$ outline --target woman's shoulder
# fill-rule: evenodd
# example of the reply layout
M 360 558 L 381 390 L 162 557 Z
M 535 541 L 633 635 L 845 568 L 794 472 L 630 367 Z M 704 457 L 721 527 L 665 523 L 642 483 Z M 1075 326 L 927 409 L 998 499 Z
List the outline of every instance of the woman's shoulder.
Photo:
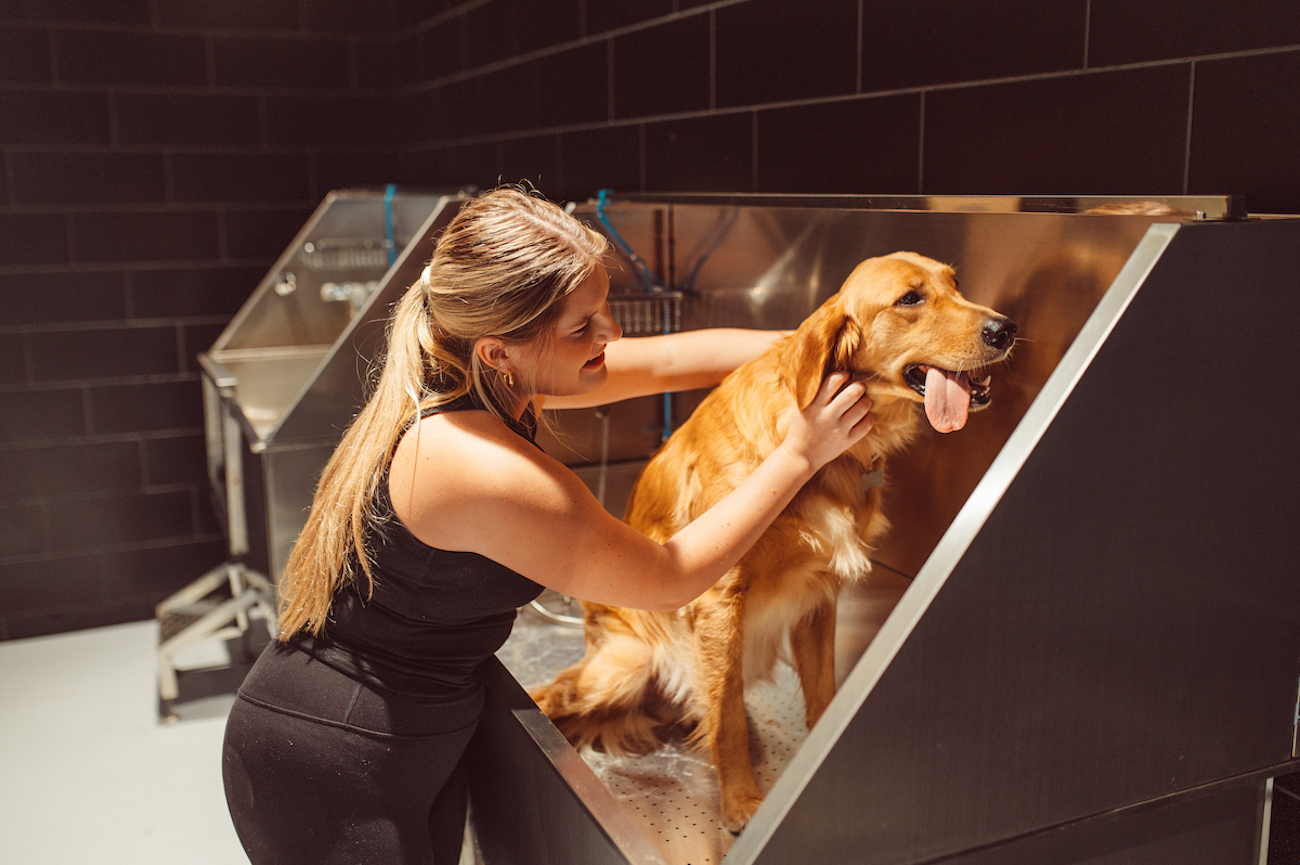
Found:
M 548 486 L 547 480 L 564 484 L 564 469 L 500 418 L 485 410 L 467 410 L 429 415 L 410 427 L 398 442 L 388 475 L 389 495 L 395 513 L 417 538 L 430 546 L 453 550 L 463 549 L 464 523 L 490 514 L 494 507 Z
M 434 482 L 451 474 L 475 474 L 493 470 L 497 461 L 531 457 L 538 452 L 536 446 L 524 438 L 503 419 L 484 409 L 471 409 L 429 414 L 421 418 L 402 434 L 395 449 L 391 471 L 398 475 L 415 474 L 422 480 Z

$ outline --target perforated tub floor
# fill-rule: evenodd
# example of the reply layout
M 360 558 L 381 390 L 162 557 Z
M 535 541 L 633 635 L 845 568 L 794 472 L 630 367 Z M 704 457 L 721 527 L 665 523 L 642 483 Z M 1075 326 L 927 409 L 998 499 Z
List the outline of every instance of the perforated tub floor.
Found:
M 645 829 L 672 865 L 714 865 L 720 863 L 735 839 L 721 823 L 717 779 L 705 753 L 695 751 L 680 743 L 669 743 L 645 756 L 613 756 L 584 748 L 580 753 L 594 772 Z M 803 701 L 795 672 L 786 664 L 779 662 L 771 681 L 753 684 L 746 689 L 746 707 L 749 720 L 751 757 L 761 789 L 767 793 L 806 736 Z M 546 622 L 529 610 L 523 612 L 512 636 L 497 655 L 525 688 L 547 681 L 582 655 L 582 630 Z
M 628 807 L 672 865 L 717 865 L 735 840 L 721 822 L 717 779 L 705 753 L 672 742 L 643 757 L 616 757 L 586 749 L 580 753 L 614 795 Z M 746 689 L 746 706 L 750 732 L 750 752 L 760 788 L 766 794 L 807 735 L 802 697 L 794 671 L 787 665 L 779 662 L 772 681 L 755 684 Z

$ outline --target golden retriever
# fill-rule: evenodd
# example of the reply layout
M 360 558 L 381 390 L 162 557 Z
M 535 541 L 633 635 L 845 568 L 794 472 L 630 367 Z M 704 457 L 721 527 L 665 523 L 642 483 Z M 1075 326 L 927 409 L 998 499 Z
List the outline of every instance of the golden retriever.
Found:
M 735 833 L 746 825 L 763 799 L 750 762 L 743 684 L 770 675 L 786 638 L 803 693 L 809 730 L 834 696 L 834 634 L 837 598 L 842 585 L 869 573 L 871 544 L 889 526 L 880 508 L 883 461 L 908 443 L 920 424 L 916 403 L 922 403 L 930 423 L 942 433 L 958 429 L 991 398 L 983 368 L 1007 358 L 1016 334 L 1010 319 L 959 296 L 952 268 L 914 253 L 898 252 L 858 264 L 840 289 L 791 334 L 726 378 L 650 460 L 629 497 L 625 521 L 662 542 L 731 491 L 780 443 L 777 420 L 793 406 L 807 407 L 830 371 L 846 370 L 867 383 L 875 423 L 868 436 L 819 471 L 733 570 L 684 609 L 662 614 L 585 603 L 585 656 L 531 695 L 574 746 L 590 745 L 613 752 L 647 753 L 670 735 L 709 747 L 719 778 L 723 823 Z

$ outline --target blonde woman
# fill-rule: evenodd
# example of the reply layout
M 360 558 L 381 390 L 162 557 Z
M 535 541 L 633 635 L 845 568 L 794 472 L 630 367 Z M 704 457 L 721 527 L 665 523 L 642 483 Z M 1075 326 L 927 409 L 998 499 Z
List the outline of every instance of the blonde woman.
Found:
M 707 589 L 741 557 L 815 471 L 865 435 L 872 423 L 863 387 L 834 372 L 808 410 L 788 415 L 785 441 L 736 491 L 664 544 L 655 543 L 608 514 L 572 472 L 534 445 L 538 408 L 588 407 L 640 395 L 712 385 L 772 342 L 777 333 L 717 329 L 623 341 L 609 310 L 605 238 L 539 197 L 501 188 L 468 202 L 438 240 L 432 260 L 393 312 L 386 361 L 372 397 L 347 432 L 323 473 L 308 520 L 281 581 L 280 634 L 247 677 L 228 721 L 223 761 L 227 797 L 237 830 L 252 863 L 456 863 L 461 847 L 466 797 L 461 757 L 482 709 L 483 689 L 477 667 L 507 639 L 517 609 L 548 587 L 587 601 L 656 610 L 679 608 Z

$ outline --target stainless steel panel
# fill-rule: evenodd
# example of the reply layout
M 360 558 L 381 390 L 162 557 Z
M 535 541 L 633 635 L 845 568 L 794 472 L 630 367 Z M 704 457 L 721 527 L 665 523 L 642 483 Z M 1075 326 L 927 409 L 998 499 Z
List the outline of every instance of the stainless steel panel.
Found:
M 394 191 L 331 191 L 207 353 L 198 357 L 203 371 L 210 475 L 226 512 L 246 515 L 245 519 L 228 519 L 227 533 L 242 540 L 233 554 L 247 554 L 250 564 L 277 579 L 303 523 L 321 470 L 350 420 L 364 402 L 367 369 L 380 350 L 389 307 L 415 278 L 432 252 L 433 238 L 459 209 L 464 196 Z M 221 417 L 232 418 L 241 445 L 249 451 L 241 472 L 227 473 Z M 227 486 L 237 474 L 244 502 L 231 502 Z
M 1261 839 L 1268 840 L 1261 826 L 1265 781 L 1243 780 L 1215 788 L 1128 809 L 945 859 L 945 865 L 1132 865 L 1223 865 L 1229 863 L 1268 865 L 1261 855 Z
M 507 671 L 494 661 L 487 664 L 488 695 L 484 713 L 468 752 L 471 819 L 484 862 L 514 865 L 564 865 L 623 862 L 641 865 L 668 865 L 654 845 L 536 707 Z
M 1191 218 L 1040 213 L 1025 199 L 1006 213 L 994 201 L 987 212 L 855 211 L 828 203 L 645 198 L 608 204 L 605 215 L 631 242 L 662 246 L 669 286 L 685 289 L 688 326 L 792 327 L 834 289 L 861 257 L 907 248 L 954 263 L 967 295 L 1018 320 L 1024 341 L 996 379 L 994 406 L 953 436 L 926 435 L 904 458 L 891 460 L 887 507 L 895 526 L 877 558 L 914 581 L 873 640 L 873 628 L 844 657 L 851 668 L 832 707 L 777 779 L 763 807 L 725 861 L 1029 862 L 1089 849 L 1107 863 L 1148 862 L 1179 850 L 1187 861 L 1258 861 L 1257 785 L 1272 772 L 1291 768 L 1300 659 L 1300 585 L 1281 540 L 1296 518 L 1296 471 L 1285 435 L 1299 420 L 1295 400 L 1262 398 L 1261 381 L 1282 383 L 1300 374 L 1292 346 L 1299 324 L 1292 280 L 1300 254 L 1300 221 L 1204 222 Z M 859 615 L 849 594 L 840 626 Z M 565 824 L 541 829 L 542 835 L 571 831 Z
M 927 428 L 905 454 L 891 458 L 885 506 L 893 521 L 907 525 L 884 539 L 876 560 L 907 575 L 916 574 L 1150 225 L 1169 216 L 1105 216 L 1028 212 L 933 212 L 854 210 L 831 207 L 752 206 L 742 203 L 673 204 L 613 201 L 606 206 L 607 218 L 632 246 L 657 243 L 647 208 L 664 211 L 658 222 L 669 225 L 675 286 L 687 291 L 683 315 L 689 329 L 714 326 L 794 328 L 835 290 L 862 259 L 906 248 L 954 265 L 964 294 L 1017 320 L 1021 336 L 1011 360 L 995 373 L 993 407 L 972 416 L 966 429 L 946 437 Z M 694 405 L 689 395 L 673 405 L 679 419 Z M 579 215 L 594 213 L 593 205 L 578 210 Z
M 324 284 L 363 286 L 381 281 L 391 265 L 383 192 L 343 190 L 328 194 L 213 346 L 213 350 L 275 348 L 288 346 L 332 344 L 353 320 L 356 306 L 330 292 L 322 292 Z M 402 189 L 389 199 L 394 255 L 415 240 L 429 213 L 439 206 L 444 196 L 432 193 L 413 193 Z
M 1294 342 L 1300 319 L 1293 274 L 1300 263 L 1300 221 L 1157 227 L 1137 254 L 974 494 L 731 855 L 735 862 L 839 861 L 869 850 L 873 862 L 921 862 L 1277 766 L 1290 760 L 1300 651 L 1300 584 L 1285 538 L 1300 516 L 1292 433 L 1300 419 L 1297 401 L 1262 396 L 1258 376 L 1287 382 L 1300 375 Z
M 265 474 L 264 484 L 266 533 L 264 542 L 268 573 L 278 575 L 283 573 L 293 546 L 305 523 L 321 472 L 332 454 L 337 443 L 330 441 L 325 442 L 278 446 L 267 449 L 262 455 Z

